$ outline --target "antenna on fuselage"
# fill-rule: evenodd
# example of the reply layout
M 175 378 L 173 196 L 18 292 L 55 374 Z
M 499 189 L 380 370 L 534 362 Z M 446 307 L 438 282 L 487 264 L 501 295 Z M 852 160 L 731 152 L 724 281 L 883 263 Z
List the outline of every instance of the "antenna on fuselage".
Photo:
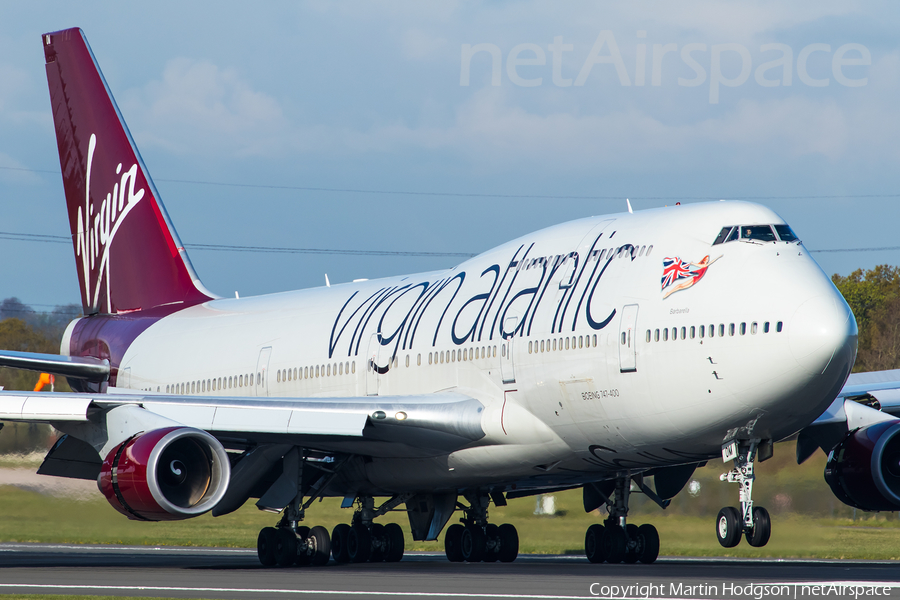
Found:
M 626 198 L 626 203 L 628 212 L 631 214 L 633 214 L 633 210 L 631 204 L 630 205 L 630 200 Z

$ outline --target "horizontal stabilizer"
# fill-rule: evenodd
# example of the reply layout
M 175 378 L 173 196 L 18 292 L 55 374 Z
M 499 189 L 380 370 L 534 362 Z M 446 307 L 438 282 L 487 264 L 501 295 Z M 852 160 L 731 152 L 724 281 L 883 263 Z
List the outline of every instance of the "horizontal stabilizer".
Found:
M 97 382 L 102 382 L 108 380 L 110 372 L 110 365 L 108 360 L 102 360 L 90 357 L 73 357 L 49 354 L 9 351 L 3 349 L 0 353 L 0 366 L 48 373 L 56 375 Z

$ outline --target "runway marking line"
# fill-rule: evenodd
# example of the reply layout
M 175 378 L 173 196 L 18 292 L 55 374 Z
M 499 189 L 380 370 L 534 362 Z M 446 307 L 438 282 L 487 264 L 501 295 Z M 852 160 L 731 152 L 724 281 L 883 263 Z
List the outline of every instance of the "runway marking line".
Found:
M 553 600 L 582 600 L 591 595 L 567 596 L 559 595 L 515 594 L 414 592 L 387 591 L 337 590 L 296 590 L 253 588 L 220 588 L 198 587 L 144 586 L 77 585 L 49 584 L 30 584 L 0 583 L 0 588 L 23 588 L 43 590 L 63 590 L 130 591 L 181 592 L 279 594 L 328 595 L 377 596 L 408 597 L 438 597 L 520 599 Z

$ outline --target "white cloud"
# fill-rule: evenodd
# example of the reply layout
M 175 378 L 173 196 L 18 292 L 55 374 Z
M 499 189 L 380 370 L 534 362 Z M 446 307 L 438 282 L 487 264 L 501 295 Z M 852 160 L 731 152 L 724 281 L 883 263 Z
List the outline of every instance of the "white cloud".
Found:
M 239 154 L 258 154 L 267 152 L 266 146 L 279 136 L 279 131 L 285 124 L 283 112 L 278 102 L 270 96 L 254 90 L 232 69 L 223 69 L 208 61 L 179 58 L 168 61 L 160 80 L 153 81 L 139 90 L 131 90 L 125 94 L 128 105 L 135 113 L 135 119 L 151 134 L 154 141 L 176 151 L 198 150 L 198 145 L 222 149 L 222 142 Z

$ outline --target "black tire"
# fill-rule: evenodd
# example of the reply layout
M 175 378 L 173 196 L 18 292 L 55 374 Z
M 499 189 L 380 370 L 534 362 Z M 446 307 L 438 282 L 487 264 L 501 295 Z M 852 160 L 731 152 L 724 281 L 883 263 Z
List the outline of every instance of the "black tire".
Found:
M 360 522 L 351 526 L 349 534 L 347 547 L 350 561 L 354 563 L 362 563 L 368 561 L 372 553 L 372 537 L 368 528 Z
M 753 512 L 754 524 L 753 528 L 745 533 L 746 540 L 752 547 L 763 547 L 768 543 L 771 533 L 771 520 L 768 511 L 762 507 L 754 507 Z
M 724 507 L 719 512 L 716 521 L 716 533 L 719 543 L 724 547 L 728 548 L 735 547 L 740 541 L 743 528 L 743 523 L 740 512 L 735 507 Z
M 276 565 L 275 553 L 276 539 L 276 530 L 271 527 L 266 527 L 261 530 L 258 536 L 257 547 L 258 557 L 260 562 L 263 566 L 270 567 Z
M 499 559 L 500 547 L 500 542 L 499 527 L 494 524 L 487 524 L 485 528 L 485 540 L 486 546 L 483 558 L 482 559 L 483 562 L 495 562 Z
M 462 533 L 460 545 L 464 561 L 473 563 L 482 561 L 486 550 L 486 539 L 485 534 L 481 527 L 474 525 L 467 525 Z
M 305 526 L 301 526 L 297 528 L 296 532 L 298 543 L 298 547 L 296 559 L 296 564 L 300 566 L 305 566 L 311 563 L 313 553 L 309 550 L 313 547 L 308 542 L 310 532 L 310 528 Z
M 625 529 L 627 537 L 626 552 L 623 562 L 627 564 L 633 564 L 637 562 L 639 558 L 638 549 L 638 545 L 632 545 L 632 542 L 638 543 L 638 528 L 635 524 L 627 523 Z
M 519 548 L 519 540 L 516 528 L 510 524 L 501 524 L 498 529 L 500 544 L 499 555 L 498 557 L 501 562 L 507 563 L 515 561 L 517 557 Z
M 601 550 L 604 555 L 607 562 L 611 564 L 616 564 L 620 563 L 625 559 L 627 548 L 627 537 L 624 529 L 615 524 L 605 527 L 601 541 Z
M 602 551 L 602 546 L 601 542 L 605 527 L 600 524 L 593 524 L 587 530 L 585 536 L 585 554 L 590 563 L 601 563 L 605 561 L 605 556 Z
M 332 531 L 331 538 L 331 553 L 336 563 L 341 564 L 350 563 L 350 558 L 348 548 L 348 540 L 350 529 L 348 524 L 342 523 L 335 526 Z
M 398 562 L 403 558 L 405 547 L 405 541 L 403 532 L 400 526 L 395 523 L 390 523 L 384 526 L 384 533 L 387 544 L 384 559 L 385 562 Z
M 659 554 L 660 544 L 658 531 L 652 524 L 645 524 L 638 527 L 637 533 L 640 549 L 638 553 L 638 560 L 645 564 L 651 564 L 655 562 Z
M 274 552 L 276 565 L 280 567 L 288 567 L 295 564 L 297 555 L 297 537 L 291 529 L 283 528 L 277 529 Z
M 450 562 L 463 562 L 464 559 L 461 548 L 461 542 L 462 534 L 465 528 L 460 524 L 456 523 L 448 527 L 445 536 L 445 552 L 447 557 Z
M 370 553 L 369 562 L 384 562 L 385 553 L 387 542 L 384 533 L 384 525 L 373 523 L 370 533 L 371 533 L 371 544 L 372 548 Z
M 321 526 L 317 526 L 310 529 L 307 542 L 310 547 L 311 560 L 310 561 L 313 566 L 323 566 L 328 563 L 331 552 L 331 541 L 327 529 Z

